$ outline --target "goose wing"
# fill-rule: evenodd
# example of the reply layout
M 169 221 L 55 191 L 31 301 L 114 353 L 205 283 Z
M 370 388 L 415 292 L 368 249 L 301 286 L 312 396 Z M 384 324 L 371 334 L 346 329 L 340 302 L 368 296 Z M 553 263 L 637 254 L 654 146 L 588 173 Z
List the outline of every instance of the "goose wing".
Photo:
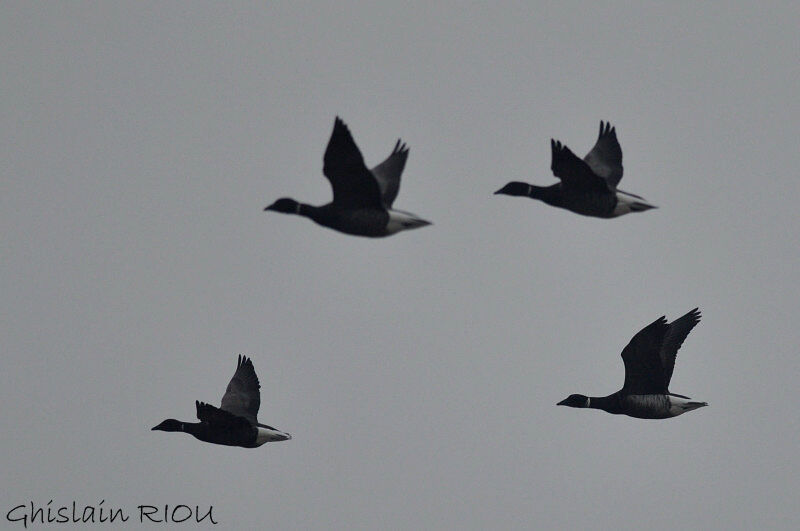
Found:
M 340 118 L 336 117 L 333 131 L 324 155 L 323 173 L 330 182 L 333 190 L 333 203 L 343 208 L 374 207 L 381 207 L 381 194 L 377 180 L 365 165 L 363 157 L 352 136 L 347 126 Z
M 562 181 L 563 187 L 569 190 L 582 190 L 589 191 L 593 190 L 608 191 L 609 189 L 607 181 L 601 177 L 595 174 L 587 163 L 576 156 L 567 146 L 558 141 L 551 139 L 551 146 L 552 156 L 551 169 L 554 175 Z
M 371 171 L 379 186 L 383 203 L 386 208 L 391 208 L 399 190 L 401 175 L 405 166 L 409 151 L 408 147 L 399 138 L 391 154 L 380 164 L 374 167 Z
M 622 391 L 627 394 L 667 394 L 678 350 L 690 331 L 700 321 L 700 311 L 696 308 L 670 324 L 663 316 L 644 328 L 633 337 L 621 354 L 625 367 L 625 379 Z
M 257 415 L 260 405 L 260 385 L 251 360 L 245 356 L 239 355 L 236 371 L 229 383 L 222 399 L 220 409 L 246 419 L 253 424 L 257 424 Z
M 668 386 L 672 376 L 677 352 L 692 329 L 699 323 L 701 316 L 699 309 L 695 308 L 683 316 L 677 319 L 670 324 L 661 346 L 660 353 L 661 360 L 664 371 L 665 383 Z
M 625 378 L 622 392 L 626 394 L 664 394 L 668 392 L 664 369 L 660 354 L 662 343 L 669 327 L 666 318 L 662 316 L 636 334 L 624 349 L 621 354 L 625 367 Z
M 615 128 L 610 125 L 610 123 L 601 121 L 598 138 L 593 148 L 583 159 L 586 164 L 590 167 L 594 174 L 606 179 L 611 188 L 616 188 L 623 175 L 622 156 L 622 152 L 616 136 Z
M 248 420 L 242 417 L 209 404 L 198 401 L 196 400 L 197 418 L 203 422 L 211 426 L 229 431 L 244 428 L 248 428 L 252 426 Z

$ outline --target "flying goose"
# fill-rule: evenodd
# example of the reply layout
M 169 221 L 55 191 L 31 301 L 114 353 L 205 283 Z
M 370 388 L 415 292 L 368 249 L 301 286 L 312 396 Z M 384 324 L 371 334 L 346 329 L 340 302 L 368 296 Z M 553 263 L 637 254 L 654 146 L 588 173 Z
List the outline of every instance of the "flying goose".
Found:
M 622 389 L 606 397 L 589 397 L 575 393 L 557 404 L 573 407 L 601 409 L 613 414 L 622 414 L 637 418 L 654 419 L 669 418 L 708 405 L 706 402 L 693 401 L 688 397 L 669 392 L 668 388 L 672 375 L 677 352 L 689 333 L 700 320 L 700 311 L 696 308 L 671 323 L 663 316 L 644 328 L 634 336 L 621 354 L 625 368 L 625 379 Z
M 638 212 L 657 208 L 640 196 L 619 190 L 617 186 L 623 175 L 622 152 L 616 136 L 615 128 L 601 120 L 598 139 L 590 152 L 581 160 L 565 145 L 558 141 L 551 139 L 552 162 L 551 167 L 554 174 L 562 182 L 546 187 L 542 187 L 520 182 L 510 182 L 494 193 L 515 196 L 523 196 L 541 200 L 549 205 L 566 209 L 582 215 L 604 218 L 613 218 L 632 212 Z
M 392 152 L 385 161 L 370 170 L 366 166 L 362 155 L 347 126 L 340 118 L 336 117 L 334 127 L 324 157 L 323 173 L 330 182 L 333 190 L 333 202 L 320 206 L 316 206 L 300 203 L 290 198 L 281 198 L 263 210 L 304 216 L 323 226 L 352 235 L 375 237 L 389 236 L 403 230 L 418 228 L 432 224 L 411 213 L 393 209 L 392 205 L 399 191 L 400 179 L 410 149 L 398 139 Z
M 255 448 L 267 442 L 288 440 L 292 438 L 290 434 L 278 430 L 272 427 L 257 422 L 257 415 L 260 404 L 260 385 L 251 360 L 240 354 L 237 364 L 237 368 L 227 387 L 219 408 L 196 400 L 198 423 L 188 423 L 168 418 L 151 430 L 187 432 L 202 441 L 216 444 L 249 448 Z

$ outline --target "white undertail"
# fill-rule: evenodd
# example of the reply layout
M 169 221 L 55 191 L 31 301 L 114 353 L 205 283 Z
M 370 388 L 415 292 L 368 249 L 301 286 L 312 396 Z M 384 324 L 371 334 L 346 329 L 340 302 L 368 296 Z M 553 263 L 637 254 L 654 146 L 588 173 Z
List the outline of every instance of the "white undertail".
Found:
M 700 402 L 685 398 L 671 395 L 667 396 L 669 403 L 669 411 L 672 416 L 677 416 L 683 413 L 708 405 L 706 402 Z
M 290 434 L 261 426 L 258 426 L 257 430 L 256 447 L 269 442 L 289 440 L 293 437 Z
M 432 224 L 431 223 L 416 216 L 416 215 L 404 211 L 388 209 L 389 219 L 386 229 L 389 235 L 405 230 L 421 227 Z
M 646 201 L 644 198 L 618 190 L 616 192 L 617 204 L 613 212 L 612 217 L 620 216 L 632 212 L 637 212 L 651 209 L 659 207 Z

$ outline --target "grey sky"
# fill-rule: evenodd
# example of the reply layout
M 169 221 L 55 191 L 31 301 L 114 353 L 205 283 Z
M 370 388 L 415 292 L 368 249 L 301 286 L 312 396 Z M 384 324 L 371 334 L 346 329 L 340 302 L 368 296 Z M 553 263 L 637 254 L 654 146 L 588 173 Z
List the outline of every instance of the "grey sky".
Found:
M 584 528 L 723 529 L 796 528 L 800 523 L 798 310 L 800 291 L 797 201 L 800 194 L 800 6 L 796 3 L 495 3 L 479 8 L 466 3 L 296 4 L 3 2 L 0 19 L 2 284 L 0 399 L 2 516 L 16 504 L 77 503 L 132 508 L 139 504 L 213 505 L 219 528 L 377 529 Z M 347 122 L 369 165 L 382 161 L 400 136 L 412 148 L 395 206 L 435 222 L 433 226 L 378 241 L 339 234 L 303 219 L 261 211 L 282 195 L 317 204 L 330 200 L 330 187 L 321 174 L 323 152 L 337 113 Z M 620 388 L 624 375 L 620 352 L 634 333 L 661 315 L 675 319 L 697 305 L 704 315 L 679 352 L 671 388 L 711 406 L 668 421 L 646 421 L 554 406 L 571 392 L 602 396 Z M 621 188 L 641 195 L 661 208 L 612 220 L 586 218 L 533 201 L 491 195 L 509 179 L 551 184 L 549 138 L 558 138 L 581 156 L 593 145 L 601 118 L 615 124 L 625 158 Z M 218 404 L 240 353 L 251 356 L 262 383 L 261 421 L 291 433 L 295 439 L 250 450 L 202 444 L 188 436 L 149 431 L 164 418 L 193 419 L 195 399 Z

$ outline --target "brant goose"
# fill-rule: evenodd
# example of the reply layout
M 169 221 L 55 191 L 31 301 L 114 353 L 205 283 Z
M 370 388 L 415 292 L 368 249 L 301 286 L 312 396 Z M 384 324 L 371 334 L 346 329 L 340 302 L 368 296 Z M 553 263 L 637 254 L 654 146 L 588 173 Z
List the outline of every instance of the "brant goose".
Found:
M 670 323 L 662 316 L 636 334 L 622 352 L 625 369 L 625 377 L 623 389 L 606 397 L 589 397 L 577 394 L 573 394 L 557 404 L 573 407 L 601 409 L 613 414 L 623 414 L 633 417 L 649 419 L 659 419 L 677 416 L 688 411 L 708 405 L 706 402 L 693 401 L 688 397 L 672 393 L 668 389 L 678 350 L 689 333 L 700 320 L 700 311 L 696 308 L 685 315 Z
M 405 165 L 409 150 L 399 139 L 388 158 L 370 170 L 365 165 L 363 157 L 347 126 L 340 118 L 336 117 L 333 131 L 324 156 L 323 173 L 330 182 L 333 190 L 333 202 L 320 206 L 316 206 L 300 203 L 290 198 L 281 198 L 263 210 L 306 216 L 319 224 L 347 234 L 372 237 L 388 236 L 403 230 L 421 227 L 432 224 L 410 213 L 392 209 L 392 204 L 398 194 L 401 174 Z
M 236 372 L 230 381 L 221 402 L 220 408 L 202 402 L 196 401 L 198 423 L 187 423 L 169 418 L 151 429 L 153 430 L 187 432 L 202 441 L 216 444 L 254 448 L 271 441 L 281 441 L 291 439 L 291 435 L 257 422 L 257 414 L 260 404 L 260 385 L 251 360 L 240 355 L 238 359 Z
M 541 200 L 550 205 L 566 209 L 582 215 L 604 218 L 613 218 L 632 212 L 639 212 L 658 207 L 649 203 L 642 197 L 618 190 L 617 186 L 623 175 L 622 152 L 616 136 L 615 127 L 601 121 L 598 140 L 590 152 L 581 160 L 565 145 L 551 139 L 552 159 L 551 168 L 554 174 L 562 182 L 546 187 L 542 187 L 520 182 L 510 182 L 494 193 L 515 196 L 523 196 Z

